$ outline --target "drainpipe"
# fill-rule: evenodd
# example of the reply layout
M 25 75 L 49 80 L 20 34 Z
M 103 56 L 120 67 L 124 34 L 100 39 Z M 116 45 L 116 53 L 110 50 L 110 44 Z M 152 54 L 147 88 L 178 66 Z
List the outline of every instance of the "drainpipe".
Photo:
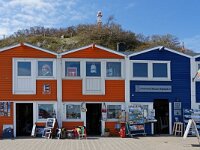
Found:
M 56 70 L 57 74 L 57 119 L 59 128 L 63 127 L 62 126 L 62 64 L 61 55 L 57 55 L 57 72 Z

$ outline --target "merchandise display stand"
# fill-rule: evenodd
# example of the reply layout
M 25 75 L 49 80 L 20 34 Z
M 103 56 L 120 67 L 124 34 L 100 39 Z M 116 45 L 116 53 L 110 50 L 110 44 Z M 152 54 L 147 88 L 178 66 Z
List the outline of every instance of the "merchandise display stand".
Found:
M 183 115 L 184 129 L 186 129 L 188 122 L 190 119 L 193 119 L 196 125 L 197 129 L 200 135 L 200 110 L 198 109 L 184 109 L 183 111 Z M 192 136 L 195 135 L 195 130 L 194 132 L 193 128 L 190 128 L 189 132 L 188 130 L 188 135 Z
M 146 135 L 145 130 L 145 126 L 144 111 L 142 106 L 140 105 L 133 105 L 129 107 L 128 118 L 128 122 L 127 120 L 126 125 L 127 135 L 132 137 L 134 135 Z

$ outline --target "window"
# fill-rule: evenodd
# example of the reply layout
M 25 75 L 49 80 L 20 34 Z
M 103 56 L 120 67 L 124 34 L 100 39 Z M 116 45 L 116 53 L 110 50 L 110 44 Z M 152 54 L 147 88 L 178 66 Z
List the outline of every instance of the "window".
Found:
M 80 62 L 65 62 L 65 76 L 68 77 L 77 77 L 78 76 L 79 78 L 80 74 Z
M 54 118 L 56 114 L 55 115 L 54 104 L 38 104 L 38 119 L 39 119 Z
M 101 63 L 99 62 L 86 62 L 86 76 L 91 77 L 100 77 L 101 75 Z
M 120 119 L 121 111 L 121 105 L 108 105 L 107 108 L 107 118 L 110 119 Z
M 75 105 L 69 104 L 67 105 L 66 106 L 66 119 L 81 119 L 81 116 L 80 105 Z
M 107 62 L 106 67 L 106 76 L 109 77 L 121 77 L 121 62 Z
M 161 61 L 143 60 L 135 60 L 133 61 L 132 72 L 132 76 L 134 80 L 146 80 L 163 81 L 167 81 L 171 80 L 170 63 L 170 61 Z
M 166 78 L 168 76 L 167 71 L 167 64 L 165 63 L 153 63 L 153 78 L 157 77 L 161 77 L 162 79 L 162 77 Z
M 53 75 L 53 62 L 51 61 L 38 61 L 38 76 L 45 76 L 46 77 L 47 76 L 52 77 Z
M 18 67 L 17 72 L 18 76 L 31 76 L 31 62 L 18 62 L 17 65 L 17 69 Z
M 133 63 L 133 77 L 148 77 L 148 64 L 146 63 Z

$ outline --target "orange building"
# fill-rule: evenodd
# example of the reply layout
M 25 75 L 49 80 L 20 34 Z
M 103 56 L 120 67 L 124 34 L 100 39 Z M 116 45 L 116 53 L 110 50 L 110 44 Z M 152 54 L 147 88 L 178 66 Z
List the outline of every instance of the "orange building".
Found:
M 0 136 L 2 136 L 2 129 L 8 126 L 13 126 L 14 136 L 30 135 L 30 132 L 34 123 L 43 123 L 46 119 L 46 117 L 51 117 L 56 115 L 57 105 L 57 77 L 56 72 L 57 60 L 57 54 L 53 52 L 43 49 L 25 43 L 23 44 L 18 44 L 13 46 L 7 47 L 0 49 L 0 101 Z
M 124 107 L 125 103 L 125 73 L 124 69 L 125 65 L 125 55 L 121 53 L 112 50 L 96 45 L 90 45 L 88 46 L 62 53 L 61 55 L 62 59 L 62 96 L 63 112 L 62 123 L 63 127 L 69 129 L 73 126 L 81 125 L 85 125 L 89 135 L 99 135 L 103 134 L 105 128 L 109 128 L 112 133 L 115 133 L 115 129 L 116 123 L 120 120 L 121 116 L 121 111 Z

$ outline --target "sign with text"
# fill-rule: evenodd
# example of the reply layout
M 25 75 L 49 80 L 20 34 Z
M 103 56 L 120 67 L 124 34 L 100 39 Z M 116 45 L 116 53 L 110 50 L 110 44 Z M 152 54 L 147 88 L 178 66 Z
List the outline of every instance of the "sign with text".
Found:
M 166 85 L 135 85 L 135 92 L 172 92 L 172 86 Z

